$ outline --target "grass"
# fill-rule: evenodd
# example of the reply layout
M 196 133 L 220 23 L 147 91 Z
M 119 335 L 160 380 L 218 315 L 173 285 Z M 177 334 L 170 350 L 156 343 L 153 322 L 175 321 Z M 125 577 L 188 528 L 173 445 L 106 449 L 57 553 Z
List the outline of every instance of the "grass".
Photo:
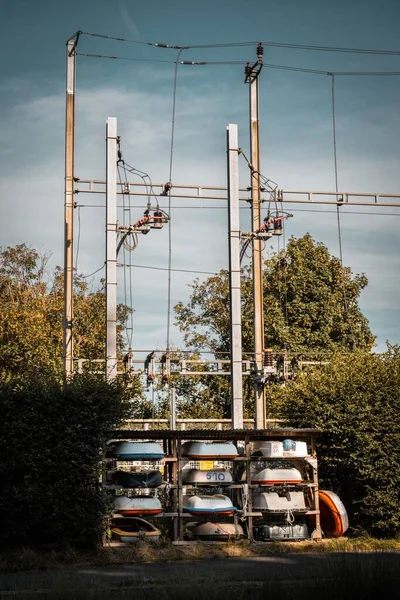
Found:
M 380 551 L 400 551 L 400 539 L 394 540 L 380 540 L 367 536 L 356 538 L 326 539 L 320 542 L 274 542 L 251 544 L 246 541 L 224 543 L 206 544 L 201 542 L 180 546 L 173 545 L 169 540 L 164 540 L 157 544 L 144 542 L 124 547 L 105 547 L 92 551 L 78 551 L 73 549 L 41 551 L 28 548 L 0 554 L 0 572 L 11 572 L 41 570 L 57 570 L 95 566 L 105 566 L 128 565 L 140 563 L 205 560 L 227 558 L 249 558 L 261 556 L 306 553 L 346 553 Z

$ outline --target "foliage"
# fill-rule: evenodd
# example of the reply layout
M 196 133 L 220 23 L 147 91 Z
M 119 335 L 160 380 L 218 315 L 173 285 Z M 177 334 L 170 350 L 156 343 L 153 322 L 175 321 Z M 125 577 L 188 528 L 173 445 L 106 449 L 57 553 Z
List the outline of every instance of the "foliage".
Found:
M 352 276 L 351 269 L 346 267 L 342 270 L 339 259 L 330 255 L 324 244 L 316 242 L 307 234 L 299 239 L 292 237 L 287 244 L 287 249 L 272 255 L 264 262 L 264 326 L 265 346 L 278 350 L 286 348 L 288 352 L 304 353 L 308 356 L 332 351 L 338 347 L 349 348 L 371 348 L 374 341 L 366 319 L 361 312 L 358 303 L 359 294 L 369 284 L 365 274 Z M 219 275 L 208 278 L 203 284 L 196 279 L 191 287 L 193 291 L 188 304 L 178 303 L 175 307 L 176 321 L 189 348 L 198 350 L 208 348 L 216 352 L 229 352 L 229 280 L 227 271 L 221 271 Z M 248 269 L 243 269 L 242 280 L 242 300 L 243 346 L 244 352 L 252 352 L 252 318 L 251 277 Z
M 10 376 L 39 371 L 60 375 L 61 370 L 62 356 L 63 288 L 63 271 L 57 267 L 49 276 L 47 267 L 49 256 L 40 254 L 35 250 L 23 244 L 0 250 L 0 374 Z M 103 283 L 96 289 L 92 290 L 83 276 L 75 275 L 74 287 L 75 319 L 74 323 L 75 345 L 74 352 L 75 358 L 96 359 L 104 359 L 105 319 L 105 297 Z M 122 330 L 130 309 L 121 304 L 118 308 L 118 342 L 120 352 L 123 347 Z
M 400 474 L 400 347 L 389 347 L 385 355 L 374 355 L 361 350 L 336 354 L 329 363 L 311 372 L 305 373 L 284 387 L 271 389 L 271 409 L 275 415 L 288 419 L 292 425 L 300 427 L 318 427 L 324 432 L 318 436 L 318 451 L 321 481 L 320 485 L 338 493 L 350 513 L 353 525 L 363 527 L 372 534 L 394 536 L 400 533 L 399 500 Z
M 96 545 L 101 539 L 106 508 L 105 499 L 99 486 L 101 450 L 112 429 L 120 424 L 123 418 L 131 414 L 130 402 L 127 394 L 118 382 L 108 383 L 103 378 L 87 375 L 76 375 L 72 381 L 63 385 L 56 381 L 45 378 L 38 373 L 36 377 L 0 381 L 0 409 L 2 417 L 0 424 L 0 477 L 2 488 L 0 499 L 0 518 L 2 524 L 0 542 L 2 547 L 23 546 L 41 547 L 46 546 L 63 546 L 88 547 Z M 140 391 L 135 387 L 128 392 L 130 397 Z
M 280 351 L 286 350 L 289 355 L 302 355 L 310 359 L 325 358 L 338 348 L 349 349 L 357 348 L 370 349 L 375 339 L 358 305 L 359 296 L 368 283 L 365 274 L 353 276 L 350 267 L 341 268 L 339 259 L 330 255 L 328 249 L 321 243 L 316 242 L 307 234 L 299 239 L 291 237 L 286 250 L 271 255 L 264 263 L 264 331 L 265 347 Z M 197 278 L 191 286 L 192 292 L 188 304 L 178 303 L 175 307 L 176 321 L 183 335 L 186 346 L 196 352 L 209 349 L 220 359 L 228 359 L 230 348 L 229 323 L 229 273 L 222 270 L 219 275 L 211 277 L 202 283 Z M 176 380 L 182 414 L 189 412 L 199 418 L 207 408 L 208 416 L 230 416 L 229 377 L 200 377 L 196 379 L 187 377 Z M 251 272 L 245 268 L 242 273 L 242 342 L 244 357 L 251 358 L 253 340 Z M 249 377 L 245 377 L 243 394 L 245 417 L 253 417 L 252 383 Z

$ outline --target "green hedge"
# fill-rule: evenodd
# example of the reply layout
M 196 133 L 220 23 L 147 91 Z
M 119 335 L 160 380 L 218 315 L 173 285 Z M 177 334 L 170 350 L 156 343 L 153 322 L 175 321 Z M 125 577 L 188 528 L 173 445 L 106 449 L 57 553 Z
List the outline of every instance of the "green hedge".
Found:
M 390 347 L 384 355 L 375 355 L 362 351 L 339 353 L 327 365 L 315 367 L 313 372 L 309 371 L 271 394 L 274 412 L 299 427 L 318 427 L 324 432 L 317 437 L 317 447 L 319 463 L 320 487 L 334 491 L 339 494 L 349 513 L 352 527 L 366 529 L 370 534 L 387 537 L 400 535 L 399 488 L 400 490 L 400 347 Z
M 29 546 L 34 547 L 57 546 L 92 547 L 101 541 L 106 510 L 106 501 L 99 484 L 101 450 L 109 431 L 118 424 L 127 413 L 129 405 L 126 401 L 124 392 L 118 383 L 108 383 L 92 376 L 76 376 L 73 381 L 65 385 L 55 382 L 41 381 L 40 377 L 24 383 L 0 382 L 0 483 L 2 490 L 0 495 L 1 547 Z

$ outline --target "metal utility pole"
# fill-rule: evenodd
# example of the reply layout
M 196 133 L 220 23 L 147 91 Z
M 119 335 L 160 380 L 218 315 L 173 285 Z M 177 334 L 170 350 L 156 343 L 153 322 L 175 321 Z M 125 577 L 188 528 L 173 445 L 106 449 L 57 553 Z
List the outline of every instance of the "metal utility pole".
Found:
M 175 387 L 170 387 L 170 429 L 175 431 L 176 427 L 176 391 Z
M 265 400 L 263 380 L 262 376 L 263 368 L 264 337 L 263 302 L 262 241 L 258 236 L 253 237 L 252 252 L 253 294 L 254 311 L 253 315 L 254 337 L 254 346 L 256 373 L 254 380 L 256 416 L 256 429 L 265 429 Z M 258 61 L 251 66 L 248 62 L 245 69 L 245 81 L 249 86 L 250 116 L 250 139 L 251 153 L 250 157 L 251 183 L 251 203 L 252 233 L 257 234 L 261 227 L 260 204 L 260 186 L 259 131 L 258 79 L 262 68 L 262 59 L 263 49 L 260 43 L 257 49 Z
M 227 155 L 228 173 L 228 209 L 229 231 L 229 262 L 230 284 L 230 338 L 231 346 L 230 350 L 231 388 L 231 413 L 233 429 L 243 429 L 242 369 L 242 344 L 241 321 L 241 287 L 240 252 L 239 205 L 238 145 L 238 128 L 236 124 L 229 124 L 227 128 Z
M 117 376 L 117 263 L 117 119 L 114 117 L 108 117 L 106 124 L 106 379 L 111 380 Z
M 79 34 L 67 41 L 66 97 L 65 168 L 64 237 L 64 303 L 63 326 L 63 370 L 65 378 L 70 378 L 73 373 L 73 315 L 73 252 L 74 188 L 74 145 L 75 123 L 75 93 L 76 71 L 76 50 Z

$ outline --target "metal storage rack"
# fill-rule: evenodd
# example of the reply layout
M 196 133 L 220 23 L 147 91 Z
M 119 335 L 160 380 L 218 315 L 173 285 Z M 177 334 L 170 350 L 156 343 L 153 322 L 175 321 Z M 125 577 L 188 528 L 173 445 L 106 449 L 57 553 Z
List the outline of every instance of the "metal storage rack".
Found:
M 110 438 L 136 441 L 140 440 L 157 441 L 162 443 L 165 455 L 164 461 L 164 479 L 168 486 L 171 501 L 165 504 L 163 513 L 152 518 L 156 519 L 162 517 L 172 518 L 173 542 L 184 542 L 184 523 L 187 518 L 194 518 L 189 514 L 183 512 L 183 488 L 188 486 L 182 482 L 182 468 L 183 464 L 182 449 L 182 442 L 191 440 L 208 441 L 230 441 L 236 444 L 240 441 L 244 448 L 244 454 L 232 460 L 233 470 L 233 482 L 230 486 L 232 490 L 237 490 L 238 495 L 246 486 L 249 492 L 246 510 L 240 509 L 237 515 L 246 521 L 248 538 L 253 541 L 254 520 L 262 517 L 263 513 L 259 511 L 253 511 L 251 490 L 261 486 L 251 484 L 250 473 L 251 463 L 258 460 L 251 456 L 251 443 L 257 441 L 282 440 L 286 438 L 294 438 L 298 440 L 306 441 L 311 452 L 309 457 L 283 457 L 292 462 L 301 462 L 304 468 L 308 469 L 310 476 L 309 480 L 300 485 L 309 489 L 310 506 L 306 514 L 315 516 L 315 526 L 311 536 L 312 540 L 320 540 L 322 536 L 320 520 L 318 489 L 318 468 L 316 452 L 316 436 L 320 431 L 316 429 L 279 428 L 256 430 L 201 430 L 197 429 L 180 431 L 174 430 L 141 430 L 123 429 L 110 432 Z M 238 468 L 240 464 L 245 467 L 246 479 L 238 482 Z M 269 461 L 267 457 L 262 457 L 262 461 Z

